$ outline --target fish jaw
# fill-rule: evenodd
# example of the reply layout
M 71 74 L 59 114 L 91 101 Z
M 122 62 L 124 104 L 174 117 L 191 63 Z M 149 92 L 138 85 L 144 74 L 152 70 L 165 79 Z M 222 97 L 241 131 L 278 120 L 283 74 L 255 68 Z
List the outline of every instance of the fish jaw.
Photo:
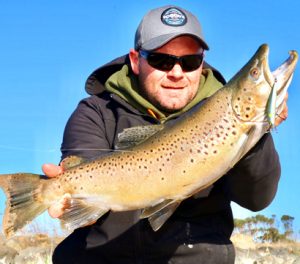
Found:
M 277 93 L 278 96 L 282 90 L 283 89 L 287 89 L 291 81 L 298 59 L 298 53 L 294 50 L 293 50 L 289 52 L 290 56 L 276 69 L 272 72 L 273 77 L 275 80 L 275 85 Z
M 275 107 L 274 105 L 275 111 L 273 108 L 274 114 L 274 116 L 280 114 L 283 108 L 286 93 L 289 86 L 293 77 L 293 73 L 295 69 L 298 59 L 298 53 L 293 50 L 289 52 L 290 55 L 286 61 L 279 67 L 274 71 L 272 73 L 275 78 L 275 82 L 274 87 L 276 94 Z
M 262 44 L 255 54 L 250 60 L 232 80 L 227 84 L 229 85 L 233 83 L 236 84 L 233 92 L 232 103 L 232 108 L 237 118 L 242 122 L 256 124 L 264 127 L 265 132 L 273 126 L 275 121 L 275 114 L 284 101 L 284 97 L 291 80 L 298 59 L 298 55 L 296 51 L 290 51 L 290 57 L 281 65 L 275 71 L 271 72 L 268 61 L 269 51 L 268 45 Z

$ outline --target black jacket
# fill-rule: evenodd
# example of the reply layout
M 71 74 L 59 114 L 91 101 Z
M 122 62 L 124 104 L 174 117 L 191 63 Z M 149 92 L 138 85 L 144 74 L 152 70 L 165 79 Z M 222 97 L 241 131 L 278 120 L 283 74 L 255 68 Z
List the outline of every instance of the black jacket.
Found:
M 234 201 L 244 207 L 254 211 L 261 210 L 271 202 L 276 192 L 280 174 L 280 163 L 270 134 L 266 134 L 252 150 L 228 173 L 210 187 L 203 191 L 195 198 L 189 198 L 182 203 L 171 218 L 156 232 L 152 231 L 147 220 L 139 220 L 140 211 L 134 211 L 118 213 L 109 213 L 94 225 L 78 229 L 61 243 L 56 249 L 53 258 L 53 263 L 233 263 L 234 251 L 230 241 L 230 237 L 233 229 L 233 220 L 230 203 Z M 76 155 L 87 158 L 98 156 L 113 148 L 116 141 L 116 136 L 126 128 L 141 125 L 155 124 L 159 121 L 150 116 L 142 114 L 116 95 L 108 93 L 103 87 L 104 83 L 111 74 L 120 69 L 124 63 L 128 63 L 128 56 L 123 56 L 103 66 L 90 75 L 86 83 L 86 91 L 92 96 L 81 101 L 66 125 L 62 146 L 62 158 L 71 155 Z M 226 83 L 219 72 L 213 69 L 215 77 L 220 81 Z M 204 67 L 213 68 L 206 63 Z

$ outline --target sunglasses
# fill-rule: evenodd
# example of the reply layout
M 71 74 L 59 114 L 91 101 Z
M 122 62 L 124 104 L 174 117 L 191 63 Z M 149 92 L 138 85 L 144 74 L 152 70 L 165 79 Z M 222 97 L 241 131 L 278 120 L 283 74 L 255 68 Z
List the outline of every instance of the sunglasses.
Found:
M 169 71 L 173 68 L 176 63 L 179 63 L 183 71 L 188 72 L 193 71 L 199 68 L 203 60 L 204 55 L 203 53 L 199 54 L 187 55 L 178 57 L 178 56 L 162 53 L 146 51 L 147 50 L 140 50 L 139 52 L 140 56 L 146 59 L 149 65 L 156 69 L 163 71 Z

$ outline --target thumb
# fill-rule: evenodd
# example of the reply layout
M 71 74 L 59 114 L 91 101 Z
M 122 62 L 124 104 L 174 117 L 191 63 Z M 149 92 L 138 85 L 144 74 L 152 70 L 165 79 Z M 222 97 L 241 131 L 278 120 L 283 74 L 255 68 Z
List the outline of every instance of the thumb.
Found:
M 42 169 L 46 176 L 51 177 L 55 177 L 63 172 L 63 171 L 62 167 L 54 164 L 49 164 L 51 163 L 42 165 Z

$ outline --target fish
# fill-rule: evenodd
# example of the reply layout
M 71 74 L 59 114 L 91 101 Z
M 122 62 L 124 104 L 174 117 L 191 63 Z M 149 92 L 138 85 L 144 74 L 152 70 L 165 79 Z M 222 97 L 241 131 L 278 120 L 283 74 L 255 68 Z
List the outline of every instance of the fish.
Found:
M 260 139 L 264 134 L 272 131 L 275 123 L 274 117 L 282 110 L 287 89 L 291 82 L 298 58 L 298 54 L 295 50 L 289 51 L 289 57 L 274 72 L 270 70 L 268 61 L 269 49 L 268 44 L 262 44 L 251 59 L 234 76 L 228 83 L 185 116 L 175 121 L 161 124 L 128 128 L 119 134 L 118 150 L 92 160 L 87 160 L 73 156 L 66 158 L 63 163 L 64 172 L 55 178 L 48 178 L 43 175 L 28 173 L 0 174 L 0 185 L 6 196 L 6 207 L 3 219 L 3 232 L 6 237 L 10 237 L 63 197 L 68 194 L 68 207 L 60 218 L 62 227 L 72 230 L 92 223 L 110 211 L 140 210 L 140 219 L 147 218 L 154 232 L 159 230 L 183 200 L 196 195 L 202 190 L 210 186 L 229 171 Z

